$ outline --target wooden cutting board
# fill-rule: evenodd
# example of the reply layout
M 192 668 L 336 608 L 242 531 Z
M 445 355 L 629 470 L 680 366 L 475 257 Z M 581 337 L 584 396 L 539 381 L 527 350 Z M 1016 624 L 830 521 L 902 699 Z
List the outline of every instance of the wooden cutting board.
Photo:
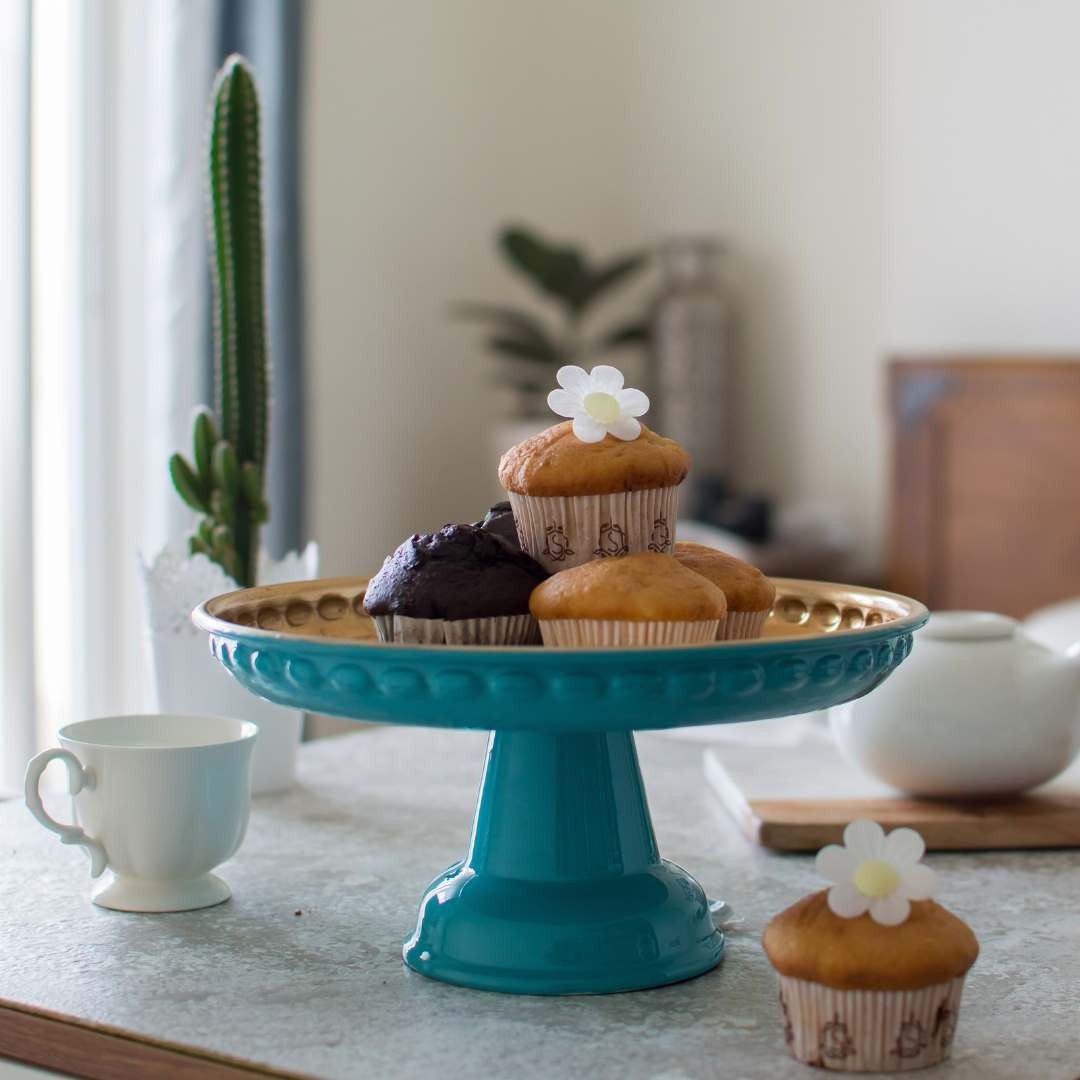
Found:
M 720 745 L 705 750 L 705 775 L 719 801 L 750 839 L 773 850 L 806 853 L 840 840 L 844 825 L 858 818 L 869 817 L 888 829 L 908 825 L 921 833 L 929 850 L 1019 849 L 1080 846 L 1080 761 L 1053 782 L 1023 796 L 998 801 L 952 802 L 904 798 L 871 778 L 864 777 L 842 759 L 832 742 L 818 735 L 795 746 L 776 747 Z

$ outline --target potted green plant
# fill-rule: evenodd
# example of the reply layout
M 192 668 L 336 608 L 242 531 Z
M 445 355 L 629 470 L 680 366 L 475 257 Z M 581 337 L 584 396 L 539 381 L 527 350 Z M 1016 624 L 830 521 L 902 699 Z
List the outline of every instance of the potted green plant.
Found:
M 244 58 L 234 55 L 225 62 L 214 83 L 208 135 L 208 201 L 213 289 L 216 408 L 199 407 L 193 416 L 191 457 L 173 453 L 167 468 L 176 493 L 197 516 L 185 550 L 166 549 L 143 569 L 157 705 L 161 711 L 238 716 L 255 721 L 260 729 L 253 764 L 253 792 L 279 790 L 292 784 L 303 714 L 248 695 L 209 655 L 204 638 L 189 623 L 192 608 L 207 597 L 241 587 L 314 577 L 318 569 L 315 544 L 276 563 L 260 547 L 260 532 L 270 513 L 265 494 L 268 430 L 269 355 L 265 298 L 265 257 L 258 92 L 252 72 Z
M 539 311 L 481 303 L 459 303 L 451 311 L 456 318 L 482 323 L 486 331 L 485 346 L 497 360 L 495 380 L 513 390 L 515 427 L 531 434 L 539 419 L 549 417 L 545 396 L 555 384 L 555 372 L 566 363 L 588 366 L 619 350 L 649 343 L 648 321 L 643 316 L 596 326 L 595 309 L 644 270 L 649 258 L 646 252 L 632 251 L 604 260 L 593 260 L 580 246 L 547 240 L 535 230 L 523 225 L 510 225 L 499 231 L 495 246 L 507 264 L 537 290 L 541 304 Z

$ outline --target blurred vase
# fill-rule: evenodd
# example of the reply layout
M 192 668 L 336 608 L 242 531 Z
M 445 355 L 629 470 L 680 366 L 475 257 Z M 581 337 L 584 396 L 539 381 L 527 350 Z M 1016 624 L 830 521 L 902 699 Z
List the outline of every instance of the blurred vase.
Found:
M 692 457 L 693 467 L 680 492 L 680 512 L 687 517 L 701 516 L 709 503 L 730 486 L 732 443 L 732 382 L 729 335 L 729 305 L 716 271 L 722 249 L 713 237 L 684 237 L 669 240 L 661 250 L 665 282 L 653 312 L 652 403 L 650 426 L 681 444 Z

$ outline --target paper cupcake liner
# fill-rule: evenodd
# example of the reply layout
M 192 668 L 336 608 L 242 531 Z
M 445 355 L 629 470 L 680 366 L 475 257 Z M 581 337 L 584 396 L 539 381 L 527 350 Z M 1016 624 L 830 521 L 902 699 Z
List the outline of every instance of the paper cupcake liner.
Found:
M 721 621 L 717 635 L 717 640 L 740 640 L 760 638 L 769 610 L 760 611 L 729 611 L 725 619 Z
M 678 505 L 678 487 L 668 487 L 600 495 L 541 497 L 508 492 L 520 541 L 524 550 L 547 570 L 553 573 L 599 558 L 649 551 L 668 554 L 673 551 Z
M 554 620 L 540 620 L 540 629 L 544 645 L 555 647 L 629 647 L 673 645 L 711 642 L 715 640 L 718 620 L 698 621 L 640 621 L 618 620 L 558 619 Z
M 793 1057 L 810 1065 L 839 1071 L 874 1072 L 914 1070 L 930 1066 L 948 1058 L 955 1030 L 964 978 L 911 991 L 839 990 L 802 979 L 780 976 L 780 1005 L 783 1012 L 785 1040 Z
M 373 620 L 380 641 L 413 644 L 456 645 L 525 645 L 538 644 L 540 639 L 536 621 L 531 614 L 451 620 L 415 618 L 397 615 L 375 615 Z

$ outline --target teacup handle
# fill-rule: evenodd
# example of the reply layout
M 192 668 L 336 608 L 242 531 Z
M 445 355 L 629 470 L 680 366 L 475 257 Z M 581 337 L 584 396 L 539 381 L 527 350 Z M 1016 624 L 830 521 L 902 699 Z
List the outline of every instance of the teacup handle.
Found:
M 31 813 L 44 827 L 61 837 L 61 843 L 80 845 L 86 849 L 91 859 L 91 877 L 96 878 L 103 873 L 107 865 L 107 857 L 104 847 L 99 841 L 87 836 L 82 828 L 73 824 L 61 824 L 46 814 L 39 791 L 40 779 L 47 765 L 54 760 L 62 760 L 67 768 L 69 793 L 74 796 L 85 788 L 93 788 L 95 779 L 92 769 L 84 769 L 77 757 L 67 749 L 51 748 L 36 755 L 29 763 L 26 770 L 24 791 L 26 804 Z

